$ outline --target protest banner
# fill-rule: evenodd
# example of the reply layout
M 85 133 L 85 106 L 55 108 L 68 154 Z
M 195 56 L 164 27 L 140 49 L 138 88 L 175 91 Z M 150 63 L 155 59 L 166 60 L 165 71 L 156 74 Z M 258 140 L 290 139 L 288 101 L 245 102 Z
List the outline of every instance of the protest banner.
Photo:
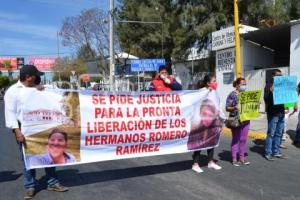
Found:
M 157 92 L 123 93 L 102 92 L 89 90 L 81 91 L 52 90 L 40 91 L 26 88 L 22 98 L 22 131 L 26 138 L 27 144 L 24 150 L 25 161 L 27 169 L 54 166 L 60 166 L 119 159 L 180 153 L 202 149 L 212 148 L 218 145 L 223 122 L 220 106 L 220 100 L 215 91 L 202 90 L 196 91 L 181 91 L 161 93 Z
M 273 95 L 274 105 L 284 104 L 293 103 L 298 101 L 297 88 L 296 90 L 297 78 L 296 76 L 275 76 L 274 79 L 274 88 Z
M 261 91 L 257 90 L 258 91 L 251 91 L 241 92 L 239 97 L 240 115 L 240 121 L 242 122 L 257 118 L 260 116 L 260 107 Z

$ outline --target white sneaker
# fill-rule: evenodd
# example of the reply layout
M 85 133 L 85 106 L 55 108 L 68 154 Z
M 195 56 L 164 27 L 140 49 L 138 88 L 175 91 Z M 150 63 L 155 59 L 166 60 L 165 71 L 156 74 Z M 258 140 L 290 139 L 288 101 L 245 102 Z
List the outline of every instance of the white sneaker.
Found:
M 200 173 L 205 172 L 198 166 L 192 166 L 192 170 L 196 172 L 196 173 Z
M 208 168 L 211 168 L 217 170 L 221 170 L 222 168 L 222 167 L 213 162 L 208 164 Z

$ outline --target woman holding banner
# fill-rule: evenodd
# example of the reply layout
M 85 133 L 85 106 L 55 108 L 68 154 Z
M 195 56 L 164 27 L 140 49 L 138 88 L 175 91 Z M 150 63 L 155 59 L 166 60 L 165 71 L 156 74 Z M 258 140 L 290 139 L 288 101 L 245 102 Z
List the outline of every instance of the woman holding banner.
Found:
M 236 127 L 230 127 L 232 132 L 231 152 L 232 160 L 232 164 L 235 166 L 245 165 L 249 165 L 251 163 L 245 160 L 245 150 L 247 142 L 248 133 L 250 125 L 250 121 L 245 121 L 241 123 Z M 236 118 L 234 117 L 239 117 L 239 113 L 240 113 L 238 105 L 239 103 L 239 96 L 240 92 L 242 92 L 246 90 L 246 82 L 244 78 L 237 78 L 233 83 L 233 87 L 235 87 L 235 90 L 230 93 L 227 98 L 226 103 L 226 111 L 230 113 L 228 117 Z M 237 154 L 239 154 L 239 160 L 238 162 L 238 158 Z
M 222 121 L 219 116 L 219 112 L 211 100 L 207 99 L 201 103 L 200 109 L 200 113 L 201 117 L 200 126 L 193 130 L 191 132 L 189 136 L 187 145 L 189 150 L 200 149 L 202 148 L 207 149 L 208 161 L 208 167 L 213 169 L 218 170 L 222 169 L 222 167 L 216 164 L 214 160 L 214 148 L 209 148 L 212 146 L 216 146 L 219 141 L 219 137 L 222 127 Z M 207 90 L 211 91 L 217 89 L 217 84 L 215 76 L 216 75 L 210 74 L 205 76 L 203 80 L 198 87 L 203 90 Z M 193 156 L 193 161 L 192 170 L 198 173 L 202 173 L 203 171 L 199 165 L 200 159 L 200 155 L 201 151 L 197 150 L 199 151 L 194 151 Z

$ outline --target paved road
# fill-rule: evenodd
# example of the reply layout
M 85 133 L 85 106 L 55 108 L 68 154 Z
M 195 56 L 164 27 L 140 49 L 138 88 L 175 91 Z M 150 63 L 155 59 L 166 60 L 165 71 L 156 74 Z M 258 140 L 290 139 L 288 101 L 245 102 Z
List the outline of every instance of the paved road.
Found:
M 205 168 L 205 172 L 199 175 L 190 170 L 191 166 L 191 153 L 114 161 L 104 162 L 67 167 L 62 167 L 58 168 L 58 174 L 63 184 L 70 187 L 70 191 L 66 193 L 59 193 L 49 192 L 45 190 L 45 179 L 43 170 L 39 170 L 37 175 L 42 189 L 36 196 L 36 200 L 80 200 L 85 199 L 94 200 L 98 199 L 109 200 L 133 200 L 137 199 L 150 200 L 154 199 L 175 200 L 194 200 L 198 199 L 213 200 L 251 199 L 260 200 L 270 199 L 289 200 L 300 200 L 300 150 L 293 146 L 288 146 L 289 148 L 283 152 L 290 157 L 288 160 L 279 160 L 272 162 L 266 161 L 261 155 L 263 146 L 261 142 L 257 142 L 249 141 L 248 148 L 248 160 L 251 161 L 251 166 L 235 168 L 229 162 L 230 155 L 229 152 L 230 137 L 223 137 L 215 156 L 223 167 L 222 171 L 215 171 Z M 15 141 L 9 130 L 4 128 L 3 102 L 0 102 L 0 111 L 1 115 L 0 128 L 0 200 L 14 200 L 23 199 L 24 190 L 22 184 L 23 179 L 21 173 L 21 162 L 19 158 L 19 153 Z M 201 162 L 205 163 L 204 155 Z

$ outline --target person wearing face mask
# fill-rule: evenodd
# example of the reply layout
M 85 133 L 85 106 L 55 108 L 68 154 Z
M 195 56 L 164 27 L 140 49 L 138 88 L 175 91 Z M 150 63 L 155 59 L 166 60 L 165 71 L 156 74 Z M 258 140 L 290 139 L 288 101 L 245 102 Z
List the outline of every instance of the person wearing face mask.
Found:
M 181 84 L 178 83 L 175 78 L 168 73 L 167 68 L 165 65 L 163 65 L 159 67 L 159 72 L 153 79 L 149 87 L 149 91 L 163 91 L 168 92 L 166 91 L 182 90 L 182 88 Z
M 274 69 L 272 72 L 272 82 L 267 84 L 264 91 L 264 99 L 266 108 L 268 124 L 267 136 L 265 144 L 265 158 L 270 161 L 274 161 L 275 159 L 273 158 L 287 158 L 281 154 L 280 149 L 280 145 L 283 133 L 285 120 L 285 111 L 284 104 L 276 105 L 274 105 L 273 95 L 274 85 L 273 87 L 274 77 L 283 75 L 279 69 Z
M 201 119 L 200 126 L 192 128 L 191 132 L 190 132 L 187 145 L 189 150 L 197 149 L 202 148 L 206 148 L 210 146 L 216 146 L 219 140 L 219 135 L 215 133 L 220 133 L 222 126 L 222 121 L 219 117 L 219 113 L 216 108 L 212 101 L 206 98 L 202 103 L 200 110 Z M 204 78 L 198 85 L 199 89 L 204 90 L 213 91 L 211 90 L 216 90 L 218 85 L 216 81 L 216 78 L 214 74 L 207 74 Z M 223 168 L 215 163 L 214 158 L 214 148 L 207 149 L 208 164 L 208 168 L 211 168 L 215 170 L 219 170 Z M 204 171 L 199 167 L 200 157 L 201 151 L 194 151 L 192 156 L 193 160 L 192 170 L 197 173 L 201 173 Z
M 251 163 L 245 160 L 245 152 L 247 141 L 248 133 L 250 126 L 250 121 L 243 121 L 240 126 L 235 128 L 231 128 L 232 136 L 231 148 L 232 164 L 235 166 L 245 165 L 249 165 Z M 229 112 L 231 117 L 239 115 L 239 106 L 238 108 L 239 100 L 239 96 L 240 92 L 242 92 L 246 91 L 246 82 L 244 78 L 237 78 L 233 83 L 233 87 L 235 87 L 235 90 L 231 92 L 228 96 L 226 100 L 226 111 Z M 238 161 L 238 157 L 239 155 L 239 159 Z

